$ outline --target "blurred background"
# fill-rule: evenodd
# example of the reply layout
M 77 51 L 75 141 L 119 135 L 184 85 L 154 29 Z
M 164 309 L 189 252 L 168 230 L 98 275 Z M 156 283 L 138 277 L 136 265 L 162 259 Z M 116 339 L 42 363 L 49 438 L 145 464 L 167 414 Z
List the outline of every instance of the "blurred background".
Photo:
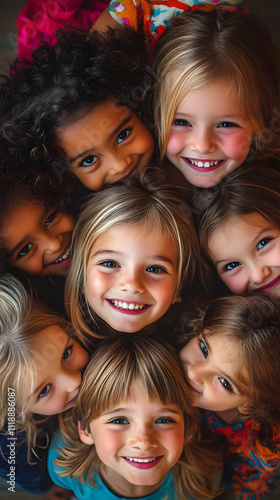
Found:
M 9 62 L 15 58 L 17 49 L 16 40 L 17 35 L 16 22 L 17 17 L 20 10 L 26 3 L 26 0 L 1 0 L 0 13 L 0 73 L 7 72 L 9 67 Z M 272 38 L 279 52 L 279 61 L 280 59 L 280 31 L 279 27 L 280 13 L 280 0 L 243 0 L 242 4 L 250 9 L 252 12 L 257 14 L 265 20 L 269 27 Z

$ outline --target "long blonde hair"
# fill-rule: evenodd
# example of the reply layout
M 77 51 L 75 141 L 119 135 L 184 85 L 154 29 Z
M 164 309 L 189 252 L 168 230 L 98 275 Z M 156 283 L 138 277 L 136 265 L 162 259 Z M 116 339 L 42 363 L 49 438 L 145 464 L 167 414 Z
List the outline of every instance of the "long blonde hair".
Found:
M 236 99 L 253 125 L 255 145 L 258 153 L 265 154 L 279 153 L 279 116 L 277 112 L 279 105 L 279 74 L 277 57 L 267 28 L 262 20 L 248 13 L 231 12 L 220 10 L 209 12 L 196 11 L 183 13 L 173 20 L 171 25 L 161 37 L 156 47 L 155 64 L 157 75 L 157 83 L 155 93 L 155 116 L 160 150 L 164 156 L 171 126 L 177 107 L 187 93 L 209 83 L 226 77 L 236 94 Z
M 185 427 L 185 447 L 178 463 L 174 468 L 173 472 L 183 499 L 187 490 L 196 498 L 210 498 L 217 492 L 217 486 L 215 478 L 220 468 L 222 459 L 222 452 L 219 448 L 215 449 L 208 439 L 207 443 L 201 438 L 199 422 L 200 416 L 196 408 L 192 407 L 190 394 L 184 378 L 178 357 L 172 347 L 143 336 L 138 336 L 127 334 L 116 334 L 113 338 L 103 341 L 93 355 L 85 371 L 76 404 L 72 412 L 60 415 L 60 424 L 63 434 L 64 443 L 58 457 L 54 463 L 60 467 L 58 474 L 62 476 L 78 477 L 83 483 L 88 473 L 88 483 L 95 488 L 94 475 L 95 468 L 100 475 L 100 468 L 101 462 L 94 447 L 80 442 L 77 428 L 79 422 L 83 430 L 89 431 L 90 422 L 125 399 L 130 398 L 132 384 L 137 380 L 146 388 L 148 396 L 151 400 L 159 401 L 163 404 L 174 404 L 178 406 L 184 415 Z
M 91 196 L 79 217 L 74 229 L 72 241 L 73 257 L 66 281 L 65 296 L 65 307 L 75 330 L 82 340 L 84 333 L 94 337 L 101 337 L 92 331 L 85 318 L 86 315 L 94 321 L 94 315 L 84 294 L 86 279 L 87 267 L 92 247 L 99 237 L 111 229 L 121 225 L 127 225 L 141 223 L 144 227 L 152 224 L 155 231 L 164 231 L 172 237 L 177 251 L 177 260 L 176 264 L 178 279 L 176 293 L 185 285 L 192 281 L 197 260 L 198 250 L 197 239 L 191 215 L 187 206 L 179 196 L 168 187 L 160 186 L 145 175 L 138 179 L 134 178 L 123 183 L 110 186 Z

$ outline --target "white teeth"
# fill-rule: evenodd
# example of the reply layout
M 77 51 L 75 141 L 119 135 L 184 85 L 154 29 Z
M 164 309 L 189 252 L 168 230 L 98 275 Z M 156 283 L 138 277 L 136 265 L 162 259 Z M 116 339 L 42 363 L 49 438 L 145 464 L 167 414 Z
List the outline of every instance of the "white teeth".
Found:
M 68 258 L 68 257 L 70 253 L 70 247 L 69 247 L 63 256 L 54 262 L 56 263 L 60 262 Z
M 124 457 L 128 460 L 132 462 L 144 463 L 148 463 L 152 462 L 156 460 L 156 457 L 154 458 L 140 459 L 136 458 Z
M 118 308 L 128 310 L 141 310 L 145 308 L 147 306 L 144 304 L 128 303 L 116 300 L 111 300 L 111 303 L 117 307 Z
M 191 164 L 199 167 L 200 168 L 205 167 L 203 168 L 208 168 L 214 166 L 216 166 L 221 160 L 214 161 L 212 162 L 208 161 L 204 162 L 200 161 L 197 161 L 190 159 L 189 160 Z

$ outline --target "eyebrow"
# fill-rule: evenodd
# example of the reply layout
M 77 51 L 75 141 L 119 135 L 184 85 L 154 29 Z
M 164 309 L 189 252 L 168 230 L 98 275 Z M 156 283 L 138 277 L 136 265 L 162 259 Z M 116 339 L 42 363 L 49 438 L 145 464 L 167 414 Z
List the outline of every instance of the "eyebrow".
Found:
M 131 115 L 127 117 L 113 130 L 109 136 L 109 139 L 112 139 L 128 122 L 132 119 L 132 115 Z M 80 158 L 92 152 L 94 148 L 90 148 L 90 149 L 84 151 L 73 157 L 69 158 L 69 160 L 72 164 L 73 163 Z
M 32 392 L 31 397 L 35 395 L 40 389 L 45 387 L 47 385 L 48 381 L 48 379 L 45 380 L 37 386 L 33 393 Z M 66 342 L 65 346 L 63 350 L 63 354 L 67 348 L 68 345 L 71 339 L 70 335 L 68 335 L 68 338 Z
M 8 258 L 13 256 L 13 254 L 23 246 L 27 240 L 29 240 L 28 234 L 27 236 L 26 236 L 8 252 L 7 256 Z M 41 223 L 43 221 L 49 211 L 50 210 L 46 209 L 41 216 L 40 219 Z

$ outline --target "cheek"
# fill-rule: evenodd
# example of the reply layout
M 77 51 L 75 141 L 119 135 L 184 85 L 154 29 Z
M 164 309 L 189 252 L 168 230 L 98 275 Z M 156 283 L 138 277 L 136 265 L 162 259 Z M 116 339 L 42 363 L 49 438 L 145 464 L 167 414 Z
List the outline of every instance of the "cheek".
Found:
M 179 132 L 174 130 L 171 130 L 168 138 L 166 154 L 168 155 L 172 155 L 177 154 L 183 149 L 184 149 L 186 141 L 185 134 Z
M 227 275 L 226 273 L 222 273 L 224 274 L 220 275 L 221 278 L 230 290 L 235 294 L 241 294 L 246 293 L 248 284 L 248 281 L 245 275 L 244 275 L 234 276 Z
M 249 134 L 247 135 L 242 133 L 238 133 L 224 141 L 224 148 L 227 154 L 227 156 L 238 161 L 242 163 L 248 155 L 252 138 Z

